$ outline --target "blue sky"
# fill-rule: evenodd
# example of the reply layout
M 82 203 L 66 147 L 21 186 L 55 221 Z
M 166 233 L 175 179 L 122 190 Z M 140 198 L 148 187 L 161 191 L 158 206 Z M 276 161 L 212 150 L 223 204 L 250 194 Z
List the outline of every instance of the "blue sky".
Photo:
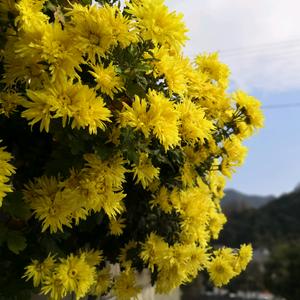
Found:
M 232 180 L 227 185 L 247 193 L 264 195 L 271 194 L 278 195 L 292 190 L 300 181 L 300 106 L 298 107 L 293 107 L 265 109 L 265 127 L 259 133 L 252 137 L 245 143 L 249 148 L 249 152 L 244 166 L 238 169 Z M 291 91 L 277 92 L 263 92 L 258 90 L 251 92 L 264 103 L 268 103 L 272 102 L 272 105 L 287 103 L 300 102 L 300 89 Z
M 242 89 L 261 100 L 264 106 L 294 103 L 300 103 L 300 20 L 299 16 L 300 2 L 295 0 L 187 0 L 167 0 L 166 3 L 170 9 L 183 13 L 189 32 L 190 39 L 185 49 L 185 53 L 192 57 L 198 53 L 219 51 L 221 60 L 229 65 L 231 72 L 232 87 Z M 232 180 L 228 182 L 228 186 L 250 194 L 266 195 L 270 194 L 279 195 L 292 190 L 300 181 L 300 106 L 293 107 L 265 109 L 265 128 L 245 143 L 249 148 L 248 157 L 244 166 L 238 169 Z

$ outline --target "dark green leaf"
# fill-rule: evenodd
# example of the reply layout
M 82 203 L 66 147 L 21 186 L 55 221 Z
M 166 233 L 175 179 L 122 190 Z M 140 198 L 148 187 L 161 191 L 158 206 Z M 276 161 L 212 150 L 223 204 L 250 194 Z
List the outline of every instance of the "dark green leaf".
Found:
M 4 211 L 14 218 L 23 220 L 27 220 L 31 217 L 31 213 L 30 209 L 25 203 L 22 197 L 22 193 L 20 192 L 16 192 L 8 194 L 3 204 L 3 207 Z
M 26 239 L 22 234 L 21 232 L 17 231 L 9 231 L 7 234 L 7 245 L 10 251 L 11 251 L 16 254 L 18 254 L 25 249 L 27 245 L 26 240 Z

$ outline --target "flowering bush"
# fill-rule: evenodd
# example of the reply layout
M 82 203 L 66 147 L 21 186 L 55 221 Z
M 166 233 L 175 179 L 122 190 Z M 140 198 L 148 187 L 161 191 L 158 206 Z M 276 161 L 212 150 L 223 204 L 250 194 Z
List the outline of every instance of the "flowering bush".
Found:
M 259 101 L 241 91 L 228 93 L 229 68 L 219 61 L 217 53 L 198 55 L 193 62 L 182 54 L 182 47 L 187 39 L 187 31 L 180 14 L 169 11 L 162 0 L 131 0 L 122 10 L 116 1 L 100 1 L 92 6 L 88 1 L 0 0 L 1 32 L 1 51 L 0 136 L 2 140 L 0 151 L 0 202 L 2 206 L 0 217 L 1 269 L 5 275 L 1 276 L 1 292 L 7 299 L 12 295 L 40 292 L 56 300 L 73 293 L 79 299 L 87 295 L 101 295 L 110 293 L 120 299 L 135 297 L 141 291 L 136 282 L 136 274 L 146 268 L 150 270 L 152 283 L 158 293 L 167 293 L 172 289 L 190 281 L 201 271 L 207 271 L 215 286 L 221 286 L 244 270 L 251 257 L 251 245 L 242 245 L 240 249 L 221 248 L 213 250 L 211 241 L 217 238 L 226 220 L 220 206 L 226 177 L 230 177 L 235 168 L 243 163 L 247 150 L 241 142 L 264 124 Z M 110 269 L 115 263 L 120 266 L 119 274 L 112 274 Z

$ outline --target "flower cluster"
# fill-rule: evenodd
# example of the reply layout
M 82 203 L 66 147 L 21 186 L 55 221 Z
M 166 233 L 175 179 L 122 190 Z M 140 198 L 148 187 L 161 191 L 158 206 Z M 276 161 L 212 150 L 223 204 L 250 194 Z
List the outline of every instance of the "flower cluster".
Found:
M 100 267 L 103 262 L 102 252 L 90 250 L 91 251 L 80 251 L 78 255 L 70 254 L 64 259 L 56 259 L 53 255 L 49 255 L 44 261 L 33 260 L 31 265 L 26 267 L 26 271 L 23 277 L 27 280 L 32 279 L 34 287 L 41 287 L 41 292 L 54 300 L 60 299 L 70 293 L 75 293 L 78 299 L 88 294 L 97 296 L 106 292 L 111 288 L 115 295 L 123 295 L 119 298 L 124 298 L 124 293 L 129 298 L 136 295 L 140 290 L 136 285 L 134 273 L 130 271 L 119 272 L 116 276 L 111 271 L 109 266 Z
M 76 1 L 56 1 L 57 5 L 45 0 L 0 0 L 0 15 L 3 19 L 0 78 L 0 126 L 6 126 L 7 131 L 0 129 L 0 135 L 9 151 L 14 149 L 17 174 L 13 180 L 14 192 L 8 178 L 16 170 L 10 164 L 11 156 L 0 147 L 0 201 L 10 191 L 15 202 L 7 203 L 6 217 L 15 220 L 5 224 L 15 224 L 16 212 L 12 216 L 9 206 L 16 202 L 23 211 L 30 210 L 30 217 L 18 213 L 18 233 L 28 244 L 13 250 L 27 254 L 23 266 L 27 265 L 24 278 L 33 280 L 33 286 L 52 299 L 58 300 L 74 292 L 78 299 L 88 295 L 100 295 L 111 293 L 119 299 L 131 299 L 141 291 L 136 282 L 136 274 L 145 268 L 149 269 L 158 293 L 165 293 L 191 280 L 201 271 L 207 271 L 215 286 L 221 286 L 245 269 L 252 255 L 251 246 L 242 245 L 240 250 L 225 248 L 213 250 L 210 243 L 218 237 L 226 220 L 220 205 L 226 180 L 243 162 L 248 149 L 241 143 L 263 126 L 263 115 L 260 109 L 260 102 L 242 91 L 228 92 L 230 71 L 227 66 L 219 61 L 217 53 L 199 55 L 193 61 L 182 54 L 187 30 L 179 13 L 169 11 L 163 0 L 128 1 L 123 9 L 114 1 L 100 1 L 96 4 L 80 4 Z M 120 272 L 115 277 L 110 270 L 110 265 L 120 265 Z M 11 130 L 18 136 L 15 140 L 10 137 Z M 30 265 L 27 257 L 33 257 Z

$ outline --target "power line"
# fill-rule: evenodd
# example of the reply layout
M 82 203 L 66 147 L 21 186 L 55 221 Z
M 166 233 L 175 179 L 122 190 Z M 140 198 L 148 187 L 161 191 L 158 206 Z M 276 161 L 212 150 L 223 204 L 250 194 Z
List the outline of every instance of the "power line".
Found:
M 227 61 L 231 63 L 232 62 L 242 62 L 251 60 L 255 59 L 255 60 L 259 59 L 263 59 L 265 61 L 271 61 L 269 60 L 280 61 L 285 60 L 289 61 L 296 58 L 300 56 L 300 48 L 296 51 L 290 51 L 274 53 L 258 53 L 254 55 L 249 55 L 241 56 L 243 55 L 237 56 L 220 56 L 221 61 L 226 63 Z
M 296 38 L 298 39 L 288 40 L 277 42 L 262 44 L 252 45 L 234 48 L 223 49 L 218 50 L 219 52 L 229 54 L 233 52 L 244 52 L 248 51 L 265 49 L 267 48 L 286 47 L 292 44 L 299 44 L 300 40 L 300 38 Z
M 300 107 L 300 102 L 295 102 L 293 103 L 284 103 L 278 104 L 268 105 L 264 105 L 263 104 L 262 109 L 270 109 L 285 108 Z
M 262 44 L 260 44 L 249 46 L 238 47 L 236 48 L 220 49 L 213 51 L 208 51 L 211 52 L 219 52 L 220 55 L 224 57 L 254 54 L 268 51 L 273 50 L 278 51 L 283 50 L 287 48 L 293 50 L 294 50 L 300 47 L 300 38 L 294 38 L 296 39 L 282 41 L 278 42 Z M 200 54 L 190 53 L 189 56 L 194 56 Z
M 263 49 L 259 49 L 255 50 L 247 51 L 232 53 L 227 53 L 229 54 L 220 51 L 219 53 L 221 57 L 233 57 L 242 56 L 261 55 L 269 55 L 273 53 L 276 54 L 283 54 L 285 53 L 299 51 L 300 49 L 300 42 L 299 44 L 292 46 L 288 46 L 277 48 L 272 47 Z

